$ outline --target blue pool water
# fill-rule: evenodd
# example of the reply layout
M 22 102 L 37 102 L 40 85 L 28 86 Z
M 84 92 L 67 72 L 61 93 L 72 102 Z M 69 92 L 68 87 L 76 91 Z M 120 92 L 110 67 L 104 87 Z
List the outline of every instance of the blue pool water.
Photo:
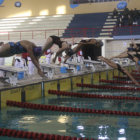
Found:
M 55 112 L 47 111 L 41 111 L 30 109 L 25 109 L 13 107 L 9 107 L 2 110 L 0 116 L 0 127 L 5 128 L 15 129 L 29 131 L 46 133 L 63 135 L 81 137 L 94 138 L 102 140 L 140 140 L 140 118 L 138 117 L 123 116 L 94 114 L 74 113 Z M 69 97 L 64 97 L 52 95 L 52 96 L 47 97 L 31 101 L 32 103 L 45 104 L 64 106 L 70 107 L 98 109 L 111 110 L 125 111 L 136 112 L 140 112 L 140 101 L 111 100 L 103 99 L 93 99 Z M 121 92 L 117 91 L 113 92 L 108 90 L 109 91 L 97 90 L 86 90 L 78 92 L 94 94 L 113 95 L 126 95 L 131 96 L 132 92 Z M 17 138 L 0 137 L 1 140 L 16 140 Z M 140 96 L 137 92 L 132 96 Z

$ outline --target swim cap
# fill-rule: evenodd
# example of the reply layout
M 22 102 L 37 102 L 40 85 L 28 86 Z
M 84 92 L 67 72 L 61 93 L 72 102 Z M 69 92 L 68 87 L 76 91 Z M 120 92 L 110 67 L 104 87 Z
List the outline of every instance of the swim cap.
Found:
M 103 46 L 103 42 L 100 40 L 96 43 L 99 44 L 100 48 L 101 47 Z

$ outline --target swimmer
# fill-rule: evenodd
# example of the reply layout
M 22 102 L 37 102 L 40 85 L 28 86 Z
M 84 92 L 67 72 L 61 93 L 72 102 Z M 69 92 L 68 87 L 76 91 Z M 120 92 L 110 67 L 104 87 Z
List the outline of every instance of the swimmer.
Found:
M 102 47 L 103 46 L 103 42 L 101 40 L 91 39 L 85 39 L 87 40 L 82 40 L 78 43 L 76 44 L 78 44 L 75 48 L 71 49 L 71 47 L 66 53 L 67 55 L 65 57 L 64 63 L 74 54 L 78 53 L 78 51 L 79 51 L 86 45 L 91 45 L 99 47 Z
M 31 58 L 32 61 L 36 67 L 38 71 L 38 74 L 43 77 L 44 77 L 44 76 L 43 72 L 42 72 L 38 61 L 39 57 L 40 56 L 42 52 L 42 48 L 41 47 L 37 47 L 34 43 L 31 42 L 26 40 L 21 40 L 23 41 L 15 42 L 9 42 L 5 44 L 3 44 L 0 48 L 0 57 L 8 57 L 12 56 L 16 54 L 28 53 Z
M 117 64 L 106 58 L 102 56 L 99 56 L 98 58 L 106 63 L 113 68 L 117 69 L 121 72 L 129 77 L 133 82 L 134 83 L 136 84 L 134 85 L 140 86 L 140 85 L 134 78 L 126 69 L 122 67 L 118 64 Z
M 45 44 L 43 48 L 42 54 L 44 54 L 44 52 L 45 52 L 53 46 L 53 44 L 54 44 L 58 45 L 59 49 L 56 53 L 55 58 L 54 56 L 53 62 L 55 63 L 56 60 L 58 56 L 60 56 L 62 53 L 64 51 L 70 47 L 71 45 L 67 43 L 69 42 L 65 41 L 62 41 L 60 37 L 53 35 L 54 36 L 49 36 L 46 43 Z
M 130 47 L 126 48 L 128 49 L 116 56 L 111 57 L 110 59 L 117 58 L 129 58 L 127 53 L 138 52 L 140 52 L 140 47 L 135 43 L 134 43 L 133 39 L 130 45 Z

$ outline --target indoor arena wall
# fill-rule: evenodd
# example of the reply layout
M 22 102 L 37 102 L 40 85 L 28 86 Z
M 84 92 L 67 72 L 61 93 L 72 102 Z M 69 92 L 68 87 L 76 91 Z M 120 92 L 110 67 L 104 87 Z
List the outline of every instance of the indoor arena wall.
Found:
M 16 1 L 14 0 L 5 0 L 0 6 L 0 18 L 14 17 L 27 16 L 32 16 L 47 15 L 66 14 L 71 14 L 90 13 L 107 12 L 111 12 L 116 6 L 118 2 L 103 2 L 95 3 L 81 4 L 77 7 L 75 8 L 71 8 L 70 5 L 70 1 L 68 0 L 51 0 L 53 1 L 47 0 L 20 0 L 21 4 L 21 7 L 16 7 L 14 6 Z M 140 9 L 140 2 L 137 0 L 129 0 L 128 3 L 128 7 L 129 9 L 133 9 L 135 8 Z

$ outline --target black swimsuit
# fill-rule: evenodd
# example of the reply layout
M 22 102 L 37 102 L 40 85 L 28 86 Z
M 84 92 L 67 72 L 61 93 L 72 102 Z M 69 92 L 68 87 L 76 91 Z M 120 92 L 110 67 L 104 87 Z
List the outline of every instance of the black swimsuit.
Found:
M 134 56 L 138 58 L 140 61 L 140 53 L 139 55 L 137 50 L 136 53 Z
M 124 72 L 119 64 L 117 64 L 117 67 L 119 71 L 126 75 L 126 73 Z
M 127 54 L 129 59 L 133 60 L 134 62 L 134 58 L 133 55 L 132 55 L 128 53 Z
M 74 53 L 72 49 L 70 48 L 67 53 L 68 56 L 72 56 Z
M 10 51 L 13 55 L 16 54 L 26 53 L 28 51 L 19 43 L 21 42 L 15 42 L 17 43 L 11 42 L 9 42 L 10 47 Z

